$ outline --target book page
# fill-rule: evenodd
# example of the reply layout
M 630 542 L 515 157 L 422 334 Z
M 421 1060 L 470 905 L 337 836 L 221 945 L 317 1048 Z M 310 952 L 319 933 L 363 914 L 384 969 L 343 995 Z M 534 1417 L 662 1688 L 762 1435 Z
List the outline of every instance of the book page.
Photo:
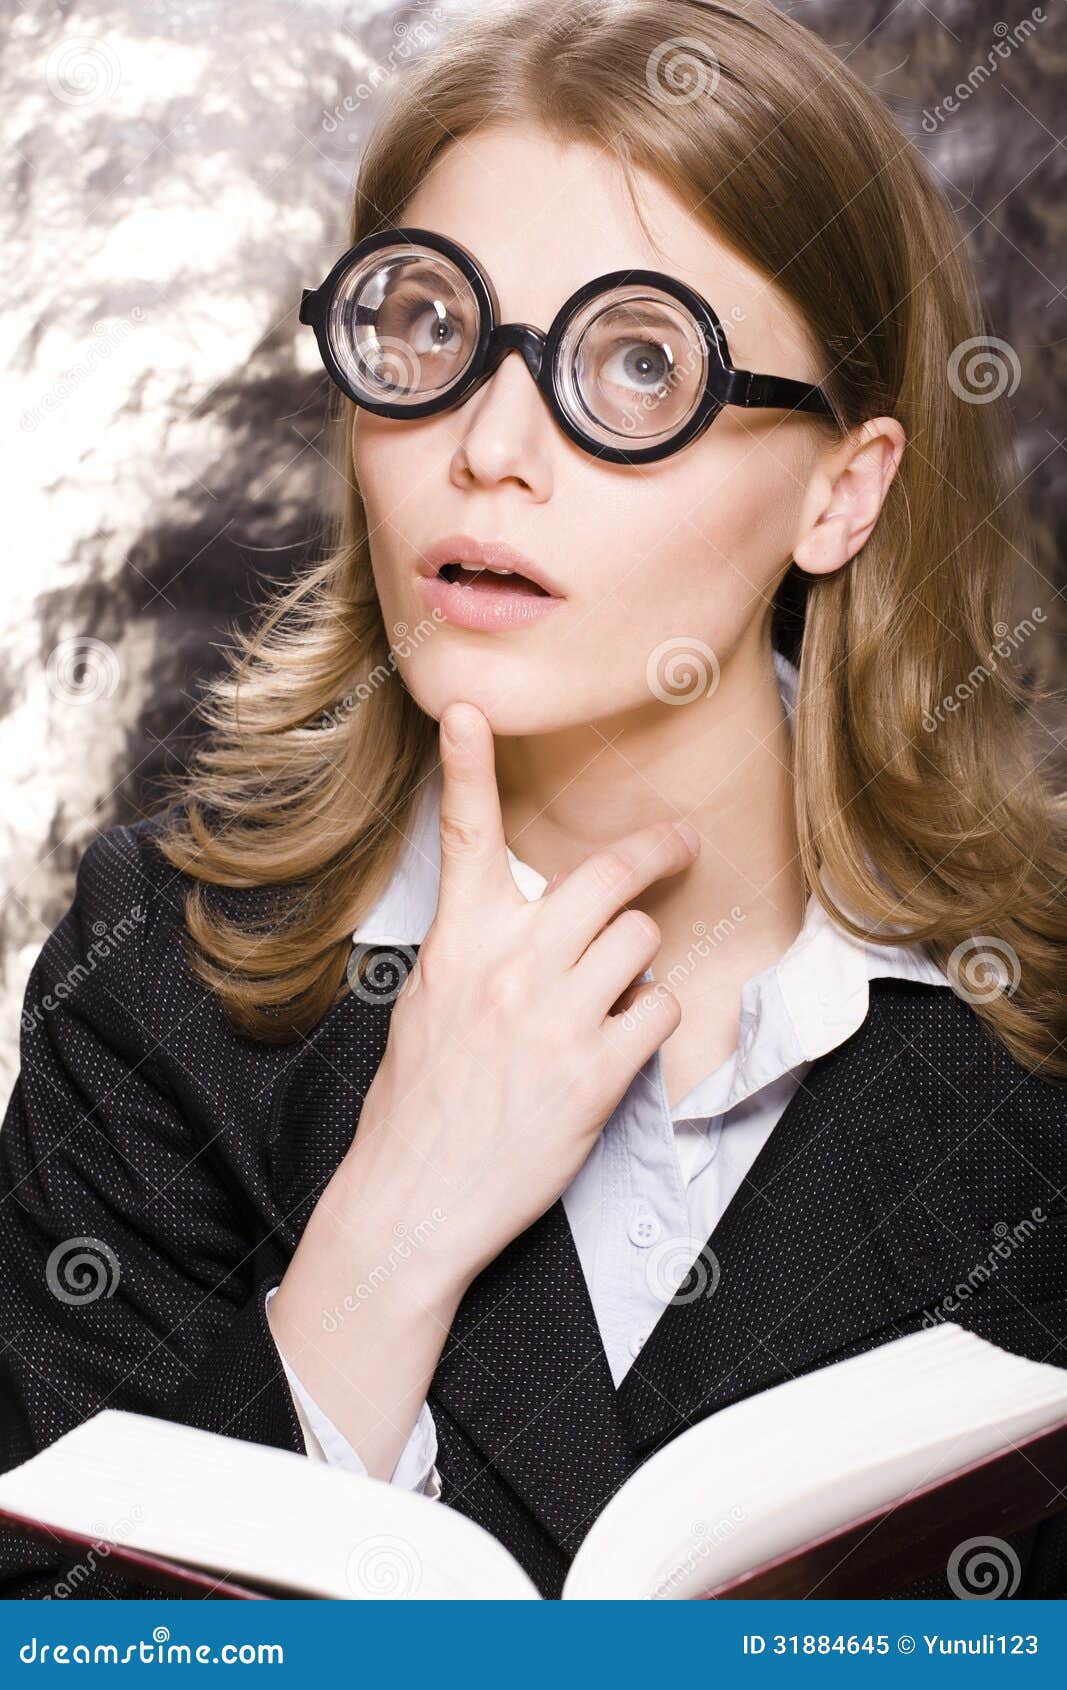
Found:
M 538 1598 L 537 1588 L 502 1545 L 480 1526 L 437 1500 L 312 1462 L 299 1455 L 124 1411 L 105 1410 L 0 1479 L 0 1508 L 104 1541 L 119 1543 L 252 1584 L 282 1585 L 298 1593 L 351 1599 Z
M 563 1592 L 570 1598 L 687 1599 L 738 1575 L 1043 1428 L 1067 1415 L 1067 1370 L 1011 1354 L 948 1322 L 762 1391 L 701 1421 L 653 1455 L 617 1492 L 582 1541 Z

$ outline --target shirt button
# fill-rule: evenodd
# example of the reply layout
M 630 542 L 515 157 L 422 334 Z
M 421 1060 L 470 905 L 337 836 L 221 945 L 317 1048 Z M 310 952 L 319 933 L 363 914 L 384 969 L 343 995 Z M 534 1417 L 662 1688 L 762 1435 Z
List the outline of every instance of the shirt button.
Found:
M 629 1349 L 631 1356 L 636 1357 L 644 1345 L 649 1335 L 650 1329 L 644 1328 L 633 1333 L 629 1341 Z
M 647 1247 L 656 1241 L 662 1229 L 658 1217 L 653 1213 L 645 1212 L 632 1217 L 628 1226 L 628 1235 L 631 1242 L 640 1247 Z

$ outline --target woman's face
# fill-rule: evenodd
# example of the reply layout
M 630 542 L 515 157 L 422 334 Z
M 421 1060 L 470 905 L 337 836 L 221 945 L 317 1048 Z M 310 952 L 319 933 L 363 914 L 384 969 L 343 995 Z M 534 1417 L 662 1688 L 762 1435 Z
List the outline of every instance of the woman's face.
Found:
M 791 554 L 802 495 L 821 444 L 810 421 L 782 412 L 726 408 L 704 434 L 671 457 L 640 467 L 610 464 L 587 454 L 560 430 L 519 355 L 507 355 L 491 379 L 455 410 L 411 421 L 356 413 L 352 459 L 367 513 L 372 564 L 383 616 L 404 682 L 421 707 L 436 720 L 453 698 L 476 702 L 499 734 L 537 734 L 661 707 L 663 677 L 689 652 L 706 666 L 710 648 L 722 678 L 743 676 L 757 660 L 760 630 Z M 815 382 L 819 374 L 799 317 L 776 289 L 705 230 L 657 177 L 638 175 L 639 202 L 651 239 L 636 216 L 615 157 L 583 143 L 560 145 L 540 131 L 507 124 L 451 144 L 394 221 L 443 233 L 470 250 L 494 281 L 503 318 L 547 328 L 564 299 L 592 277 L 620 268 L 656 268 L 693 286 L 717 310 L 736 366 Z M 441 614 L 441 589 L 419 574 L 430 546 L 457 534 L 481 542 L 502 541 L 538 564 L 561 596 L 540 614 L 492 628 L 465 626 Z

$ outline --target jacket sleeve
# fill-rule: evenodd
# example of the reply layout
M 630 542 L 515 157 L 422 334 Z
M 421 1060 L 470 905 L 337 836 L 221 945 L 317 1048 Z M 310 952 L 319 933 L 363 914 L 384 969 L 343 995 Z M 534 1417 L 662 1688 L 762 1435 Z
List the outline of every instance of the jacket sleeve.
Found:
M 46 941 L 30 975 L 21 1015 L 20 1069 L 0 1133 L 0 1466 L 13 1467 L 98 1410 L 113 1406 L 142 1412 L 303 1453 L 300 1426 L 266 1319 L 264 1297 L 279 1275 L 256 1267 L 254 1221 L 177 1108 L 143 1021 L 144 931 L 160 893 L 143 873 L 137 839 L 126 828 L 99 835 L 81 857 L 72 906 Z M 0 1533 L 0 1595 L 46 1594 L 60 1553 Z

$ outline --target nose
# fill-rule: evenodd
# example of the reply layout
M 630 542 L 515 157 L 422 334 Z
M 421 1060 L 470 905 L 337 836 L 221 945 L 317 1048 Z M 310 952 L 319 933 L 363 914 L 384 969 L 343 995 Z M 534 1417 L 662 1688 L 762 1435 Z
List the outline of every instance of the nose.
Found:
M 466 398 L 457 413 L 462 422 L 452 462 L 452 478 L 489 485 L 513 479 L 544 499 L 551 488 L 551 467 L 541 431 L 549 422 L 539 388 L 532 389 L 517 369 L 510 374 L 500 368 L 511 352 L 518 352 L 529 376 L 537 383 L 543 358 L 544 335 L 531 325 L 517 323 L 500 325 L 493 330 L 478 391 Z

